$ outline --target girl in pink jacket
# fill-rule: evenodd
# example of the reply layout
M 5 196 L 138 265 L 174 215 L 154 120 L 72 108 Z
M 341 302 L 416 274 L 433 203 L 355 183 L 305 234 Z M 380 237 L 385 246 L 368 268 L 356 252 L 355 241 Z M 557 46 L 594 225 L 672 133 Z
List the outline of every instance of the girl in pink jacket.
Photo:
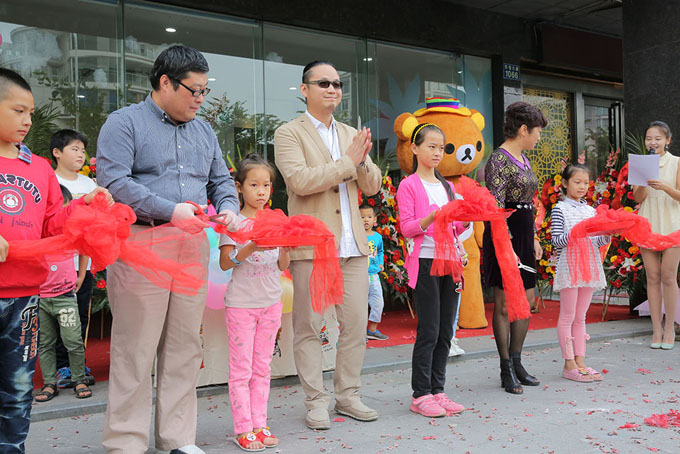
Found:
M 412 368 L 412 386 L 413 392 L 410 410 L 427 417 L 438 417 L 463 412 L 464 406 L 450 400 L 444 392 L 446 368 L 453 332 L 453 324 L 459 301 L 457 285 L 450 276 L 432 276 L 430 272 L 434 256 L 435 246 L 432 235 L 435 211 L 456 197 L 454 187 L 435 169 L 444 155 L 445 137 L 440 128 L 430 122 L 416 126 L 411 137 L 411 149 L 414 155 L 413 173 L 400 183 L 396 196 L 398 201 L 401 231 L 407 239 L 407 255 L 405 266 L 409 276 L 408 285 L 414 289 L 414 300 L 418 321 L 416 341 L 413 349 Z M 454 238 L 467 227 L 462 222 L 454 222 Z

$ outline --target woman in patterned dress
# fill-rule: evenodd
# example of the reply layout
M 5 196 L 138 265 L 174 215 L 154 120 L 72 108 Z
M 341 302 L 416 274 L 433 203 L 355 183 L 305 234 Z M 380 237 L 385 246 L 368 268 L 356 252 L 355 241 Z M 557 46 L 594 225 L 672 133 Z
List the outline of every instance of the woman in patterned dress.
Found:
M 501 146 L 492 152 L 485 167 L 485 176 L 486 186 L 495 197 L 500 207 L 516 210 L 507 220 L 514 251 L 521 263 L 530 267 L 535 267 L 535 261 L 541 257 L 542 250 L 535 234 L 533 198 L 538 186 L 538 181 L 523 150 L 534 149 L 547 122 L 541 111 L 525 102 L 517 102 L 509 105 L 505 113 L 504 130 L 505 140 Z M 539 385 L 539 381 L 525 370 L 521 363 L 521 352 L 528 328 L 529 320 L 525 319 L 509 322 L 505 301 L 502 279 L 491 236 L 491 227 L 487 222 L 483 240 L 483 268 L 486 285 L 493 286 L 494 298 L 493 330 L 500 359 L 502 385 L 506 392 L 513 394 L 523 394 L 522 385 L 535 386 Z M 528 301 L 535 301 L 535 275 L 522 269 L 521 274 Z

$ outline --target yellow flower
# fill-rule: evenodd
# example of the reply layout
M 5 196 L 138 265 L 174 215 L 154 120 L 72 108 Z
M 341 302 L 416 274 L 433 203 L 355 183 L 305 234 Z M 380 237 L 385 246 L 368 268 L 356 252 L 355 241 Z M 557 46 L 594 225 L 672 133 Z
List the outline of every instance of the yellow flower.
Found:
M 592 197 L 593 202 L 594 201 L 597 201 L 597 196 L 594 194 Z
M 547 225 L 547 221 L 543 221 L 541 225 L 543 227 L 541 228 L 546 228 L 548 224 Z
M 610 261 L 613 262 L 618 258 L 616 257 L 618 256 L 614 255 L 610 257 Z
M 403 246 L 404 242 L 403 239 L 400 238 L 398 241 L 398 246 Z
M 88 176 L 90 171 L 90 167 L 86 165 L 84 166 L 83 166 L 79 173 L 84 174 L 82 175 Z
M 546 272 L 551 273 L 553 272 L 553 270 L 551 266 L 547 266 L 546 268 Z
M 629 212 L 633 212 L 633 208 L 628 206 L 626 206 L 625 208 L 624 206 L 624 211 Z
M 395 223 L 396 223 L 396 219 L 392 216 L 391 216 L 388 218 L 390 222 Z
M 559 174 L 555 176 L 554 180 L 556 185 L 558 185 L 562 182 L 562 178 Z
M 402 266 L 404 265 L 404 261 L 400 259 L 401 260 L 397 260 L 396 263 L 398 266 Z

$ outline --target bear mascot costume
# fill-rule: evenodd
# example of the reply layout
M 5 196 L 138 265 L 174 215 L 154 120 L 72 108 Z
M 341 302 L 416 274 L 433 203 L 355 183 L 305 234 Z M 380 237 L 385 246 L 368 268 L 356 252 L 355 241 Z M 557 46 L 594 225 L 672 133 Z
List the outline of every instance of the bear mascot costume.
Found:
M 484 149 L 482 131 L 485 125 L 484 117 L 478 111 L 461 106 L 458 99 L 426 98 L 426 107 L 413 113 L 403 113 L 395 120 L 394 129 L 398 139 L 397 148 L 397 157 L 401 169 L 408 174 L 412 173 L 413 155 L 410 146 L 411 134 L 418 125 L 424 123 L 433 123 L 442 129 L 446 137 L 445 154 L 437 169 L 443 176 L 454 184 L 457 195 L 465 197 L 466 188 L 480 184 L 465 175 L 475 169 L 483 159 Z M 458 326 L 462 328 L 484 328 L 488 326 L 485 314 L 480 271 L 480 252 L 484 226 L 483 222 L 474 222 L 460 237 L 467 253 L 469 261 L 463 272 L 464 280 L 464 288 L 461 298 Z

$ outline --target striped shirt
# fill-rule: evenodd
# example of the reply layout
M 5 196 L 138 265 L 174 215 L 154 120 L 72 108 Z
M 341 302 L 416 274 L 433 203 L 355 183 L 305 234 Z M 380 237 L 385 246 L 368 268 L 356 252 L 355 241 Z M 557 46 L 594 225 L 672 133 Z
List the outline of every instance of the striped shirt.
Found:
M 150 94 L 145 101 L 118 110 L 110 114 L 100 132 L 97 145 L 97 182 L 109 190 L 116 201 L 129 205 L 141 221 L 162 220 L 170 221 L 176 204 L 188 201 L 206 205 L 208 198 L 219 212 L 226 209 L 239 213 L 239 205 L 236 189 L 225 162 L 215 134 L 207 122 L 197 118 L 185 123 L 175 124 L 170 118 L 152 99 Z
M 551 213 L 551 225 L 552 243 L 556 250 L 556 271 L 553 288 L 556 292 L 564 288 L 585 286 L 583 287 L 603 288 L 606 284 L 602 266 L 602 260 L 597 248 L 608 244 L 611 239 L 607 236 L 600 236 L 590 237 L 591 246 L 587 260 L 591 275 L 591 281 L 587 282 L 578 279 L 575 286 L 571 275 L 577 273 L 577 270 L 571 270 L 566 256 L 563 252 L 569 248 L 569 235 L 573 227 L 582 221 L 595 215 L 596 211 L 583 200 L 579 201 L 566 198 L 554 206 Z

